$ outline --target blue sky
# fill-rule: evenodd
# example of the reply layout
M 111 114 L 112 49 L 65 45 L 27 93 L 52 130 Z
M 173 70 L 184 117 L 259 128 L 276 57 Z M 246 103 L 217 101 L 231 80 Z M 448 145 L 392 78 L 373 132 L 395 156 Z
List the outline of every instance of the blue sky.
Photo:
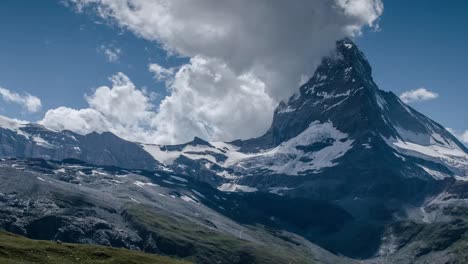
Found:
M 188 59 L 168 55 L 158 44 L 136 36 L 134 33 L 109 24 L 90 12 L 78 13 L 56 0 L 31 1 L 27 0 L 2 0 L 0 4 L 0 31 L 2 38 L 0 45 L 0 86 L 18 94 L 27 92 L 42 99 L 42 109 L 38 112 L 32 114 L 16 104 L 0 101 L 0 115 L 33 121 L 41 120 L 47 110 L 63 106 L 78 109 L 88 107 L 84 95 L 93 93 L 93 89 L 105 85 L 109 85 L 109 77 L 118 72 L 124 72 L 136 86 L 158 94 L 155 104 L 167 94 L 165 83 L 154 80 L 154 74 L 148 71 L 148 64 L 156 63 L 167 68 L 187 63 Z M 468 79 L 466 73 L 468 66 L 468 52 L 466 48 L 468 37 L 466 30 L 468 23 L 468 2 L 461 0 L 453 0 L 448 4 L 441 1 L 413 0 L 414 1 L 393 0 L 384 2 L 386 8 L 380 19 L 380 31 L 365 30 L 363 35 L 356 40 L 358 44 L 367 56 L 373 67 L 375 80 L 381 89 L 393 91 L 397 94 L 407 91 L 423 87 L 439 95 L 437 99 L 411 103 L 412 106 L 445 126 L 461 131 L 468 129 Z M 116 61 L 109 61 L 103 51 L 108 47 L 121 50 Z
M 385 2 L 385 9 L 380 24 L 383 31 L 376 33 L 370 33 L 359 39 L 358 43 L 370 61 L 373 68 L 374 78 L 381 89 L 392 91 L 399 94 L 406 90 L 424 87 L 439 94 L 438 98 L 434 100 L 415 103 L 410 104 L 423 113 L 447 127 L 462 130 L 468 129 L 468 59 L 468 51 L 466 47 L 468 36 L 466 29 L 468 25 L 468 1 L 454 0 L 449 2 L 437 1 L 424 1 L 420 0 L 408 1 L 395 0 Z
M 23 119 L 34 120 L 40 119 L 46 110 L 64 105 L 72 107 L 84 107 L 86 103 L 82 96 L 86 93 L 90 93 L 92 89 L 108 83 L 108 77 L 120 71 L 129 75 L 138 87 L 146 86 L 160 93 L 165 93 L 165 88 L 159 83 L 154 82 L 152 75 L 147 69 L 149 62 L 156 61 L 162 65 L 169 65 L 175 61 L 169 58 L 154 44 L 136 37 L 132 34 L 100 23 L 99 19 L 76 13 L 56 0 L 33 1 L 23 0 L 6 0 L 0 2 L 0 30 L 3 40 L 0 44 L 0 86 L 18 92 L 27 92 L 37 96 L 42 99 L 43 111 L 35 114 L 26 113 L 14 104 L 4 105 L 2 114 Z M 117 63 L 110 63 L 98 48 L 102 45 L 115 45 L 123 51 Z

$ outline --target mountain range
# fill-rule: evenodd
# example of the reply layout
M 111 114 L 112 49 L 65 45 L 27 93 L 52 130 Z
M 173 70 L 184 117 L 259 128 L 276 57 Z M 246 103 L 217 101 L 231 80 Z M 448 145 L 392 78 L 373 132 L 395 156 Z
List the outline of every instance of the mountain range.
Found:
M 337 42 L 336 51 L 323 60 L 310 80 L 300 87 L 297 93 L 276 108 L 270 129 L 258 138 L 228 142 L 211 142 L 198 138 L 181 145 L 157 145 L 126 141 L 109 132 L 80 135 L 70 131 L 55 131 L 36 124 L 0 117 L 0 228 L 29 238 L 118 247 L 165 255 L 199 263 L 360 263 L 468 263 L 468 201 L 468 149 L 442 126 L 401 101 L 397 95 L 379 89 L 372 78 L 372 69 L 366 57 L 350 39 Z

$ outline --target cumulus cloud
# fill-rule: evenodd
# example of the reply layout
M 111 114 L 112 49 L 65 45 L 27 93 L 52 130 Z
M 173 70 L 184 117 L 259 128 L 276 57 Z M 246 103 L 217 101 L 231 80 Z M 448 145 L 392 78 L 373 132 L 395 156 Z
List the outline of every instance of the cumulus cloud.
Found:
M 150 67 L 157 80 L 165 80 L 173 74 L 175 79 L 168 85 L 171 92 L 160 106 L 157 119 L 162 123 L 158 133 L 171 133 L 158 137 L 179 142 L 198 136 L 213 140 L 228 140 L 235 139 L 238 128 L 242 127 L 242 137 L 256 136 L 271 124 L 274 105 L 290 96 L 296 91 L 303 76 L 311 76 L 323 56 L 331 53 L 337 40 L 358 35 L 365 26 L 373 27 L 383 11 L 382 0 L 300 0 L 296 1 L 244 0 L 227 1 L 211 0 L 69 0 L 81 11 L 89 8 L 106 20 L 111 21 L 145 39 L 159 43 L 168 53 L 189 57 L 191 62 L 173 71 L 156 66 Z M 242 117 L 236 115 L 245 114 L 241 109 L 262 110 L 262 114 L 252 113 Z M 190 96 L 187 104 L 183 96 Z M 245 99 L 248 93 L 250 100 Z
M 265 84 L 251 74 L 245 74 L 238 76 L 225 64 L 217 60 L 203 58 L 198 56 L 192 58 L 189 64 L 185 65 L 177 72 L 173 82 L 170 86 L 171 94 L 162 101 L 155 119 L 157 130 L 156 142 L 173 143 L 190 140 L 196 135 L 211 139 L 227 139 L 246 138 L 254 135 L 258 135 L 267 130 L 269 123 L 265 122 L 258 123 L 258 120 L 269 120 L 272 112 L 276 105 L 274 100 L 267 94 Z
M 253 123 L 258 119 L 267 119 L 276 104 L 265 93 L 264 84 L 250 75 L 237 77 L 227 66 L 198 57 L 194 57 L 189 64 L 185 65 L 177 72 L 169 86 L 175 96 L 166 97 L 162 102 L 159 111 L 155 111 L 150 99 L 151 95 L 136 87 L 126 75 L 119 73 L 110 78 L 112 85 L 99 87 L 90 95 L 84 96 L 90 107 L 78 110 L 65 107 L 49 110 L 39 123 L 54 130 L 69 130 L 82 134 L 109 131 L 127 140 L 149 143 L 161 142 L 166 143 L 175 143 L 181 139 L 188 140 L 186 131 L 192 131 L 197 135 L 210 135 L 216 138 L 231 138 L 244 137 L 252 131 L 236 124 L 244 122 Z M 240 87 L 241 91 L 222 91 L 233 85 Z M 257 135 L 268 128 L 257 126 Z M 197 82 L 191 83 L 196 76 Z M 182 114 L 186 119 L 181 119 Z
M 112 85 L 111 87 L 103 86 L 96 89 L 93 94 L 84 96 L 90 108 L 78 110 L 64 107 L 50 110 L 46 113 L 44 118 L 39 123 L 49 128 L 57 130 L 70 130 L 82 134 L 87 134 L 93 132 L 99 132 L 109 131 L 127 140 L 143 142 L 150 142 L 156 128 L 151 125 L 155 115 L 155 112 L 148 96 L 143 90 L 138 90 L 128 77 L 122 73 L 118 73 L 110 78 Z
M 50 110 L 46 112 L 45 117 L 39 123 L 49 128 L 60 131 L 65 130 L 70 130 L 83 135 L 88 134 L 92 132 L 96 132 L 101 133 L 110 130 L 111 126 L 102 114 L 97 111 L 93 109 L 86 109 L 76 110 L 71 108 L 63 107 L 58 107 L 60 108 Z
M 153 73 L 155 77 L 156 80 L 161 81 L 168 81 L 172 80 L 175 70 L 174 68 L 165 68 L 160 65 L 156 63 L 153 63 L 148 66 L 149 71 Z
M 412 90 L 404 92 L 400 95 L 400 98 L 403 102 L 408 103 L 424 101 L 431 100 L 435 99 L 439 97 L 438 93 L 433 92 L 428 90 L 424 88 L 420 88 L 418 89 Z
M 137 89 L 128 77 L 122 73 L 119 73 L 109 78 L 112 83 L 112 87 L 103 86 L 96 89 L 92 95 L 86 97 L 86 99 L 91 108 L 96 110 L 103 114 L 110 121 L 133 126 L 154 112 L 151 111 L 153 107 L 148 98 L 143 91 Z
M 112 62 L 113 63 L 118 61 L 122 52 L 122 50 L 114 45 L 106 45 L 102 44 L 104 45 L 99 46 L 98 51 L 102 53 L 106 58 L 108 62 Z
M 372 25 L 384 9 L 381 0 L 321 0 L 281 1 L 260 0 L 254 1 L 243 0 L 229 1 L 207 0 L 198 1 L 182 0 L 71 0 L 80 7 L 93 6 L 101 17 L 112 19 L 121 26 L 130 30 L 143 38 L 160 42 L 166 50 L 182 55 L 192 57 L 199 55 L 206 57 L 220 59 L 237 73 L 253 71 L 268 82 L 272 96 L 283 99 L 289 95 L 299 81 L 302 74 L 309 75 L 322 56 L 333 49 L 335 40 L 358 34 L 364 25 Z M 268 81 L 274 75 L 276 80 Z
M 38 97 L 28 94 L 29 93 L 20 94 L 13 92 L 5 88 L 0 87 L 0 97 L 5 101 L 18 104 L 20 105 L 29 112 L 38 112 L 41 108 L 42 104 L 40 99 Z

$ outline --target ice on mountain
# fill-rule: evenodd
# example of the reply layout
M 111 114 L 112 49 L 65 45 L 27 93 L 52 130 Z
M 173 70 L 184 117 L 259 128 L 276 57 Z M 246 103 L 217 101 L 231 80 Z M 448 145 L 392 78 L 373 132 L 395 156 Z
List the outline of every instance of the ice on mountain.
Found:
M 430 137 L 430 136 L 424 133 L 419 133 L 411 131 L 399 126 L 393 126 L 400 136 L 405 142 L 412 142 L 419 145 L 423 145 L 426 146 L 431 144 Z
M 372 147 L 369 143 L 365 143 L 361 145 L 365 147 L 365 149 L 371 149 Z
M 206 152 L 214 152 L 218 154 L 224 154 L 219 150 L 214 148 L 206 145 L 199 145 L 195 146 L 189 145 L 185 146 L 182 150 L 164 150 L 164 146 L 142 144 L 142 148 L 157 160 L 165 165 L 172 165 L 174 161 L 182 155 L 187 156 L 189 159 L 196 160 L 204 159 L 216 164 L 216 158 L 208 153 Z
M 173 185 L 176 184 L 172 182 L 167 180 L 163 180 L 163 182 L 169 184 Z
M 377 103 L 381 110 L 385 111 L 388 107 L 388 104 L 386 100 L 378 93 L 376 93 L 376 99 Z
M 112 179 L 112 180 L 109 181 L 117 184 L 121 184 L 124 182 L 116 180 Z
M 197 203 L 198 205 L 198 201 L 197 201 L 193 198 L 186 195 L 183 195 L 179 198 L 183 200 L 183 201 Z
M 324 123 L 314 122 L 306 130 L 296 137 L 289 140 L 270 150 L 254 154 L 250 154 L 250 156 L 240 160 L 234 166 L 239 168 L 243 167 L 253 169 L 265 168 L 276 173 L 291 175 L 296 175 L 306 171 L 312 171 L 316 173 L 327 167 L 332 167 L 336 165 L 335 160 L 345 154 L 352 146 L 353 140 L 348 140 L 348 135 L 337 130 L 331 122 Z M 332 144 L 316 151 L 306 152 L 297 148 L 300 146 L 307 146 L 319 142 L 323 142 L 330 139 L 334 140 Z M 303 161 L 305 157 L 308 161 Z
M 191 189 L 192 192 L 199 196 L 203 198 L 206 198 L 204 195 L 197 191 L 193 189 Z
M 349 49 L 353 48 L 353 44 L 348 43 L 344 43 L 344 46 L 348 49 Z
M 227 179 L 235 179 L 239 178 L 239 176 L 232 174 L 225 170 L 221 171 L 223 172 L 217 172 L 216 174 L 221 177 Z
M 185 183 L 189 181 L 181 177 L 175 176 L 170 176 L 171 178 L 181 182 L 185 182 Z
M 393 154 L 397 157 L 401 159 L 402 161 L 406 161 L 406 158 L 402 156 L 395 152 Z
M 161 150 L 161 146 L 155 145 L 143 144 L 142 146 L 144 150 L 148 152 L 151 155 L 158 161 L 166 165 L 171 165 L 175 159 L 176 159 L 180 156 L 181 152 L 177 151 L 169 151 Z
M 435 179 L 438 180 L 442 180 L 451 176 L 444 173 L 434 170 L 431 169 L 422 165 L 417 165 L 420 167 Z
M 264 167 L 277 173 L 281 173 L 291 175 L 296 175 L 301 172 L 313 170 L 317 172 L 324 168 L 336 165 L 333 161 L 343 155 L 351 148 L 353 141 L 347 139 L 348 135 L 339 131 L 329 122 L 322 124 L 315 122 L 306 130 L 296 137 L 285 142 L 275 148 L 254 153 L 248 153 L 240 152 L 239 148 L 230 144 L 221 142 L 213 142 L 209 144 L 213 147 L 207 146 L 186 146 L 182 151 L 162 152 L 160 146 L 152 145 L 143 146 L 143 148 L 155 157 L 159 162 L 167 162 L 171 159 L 175 160 L 178 156 L 183 155 L 193 160 L 204 158 L 212 163 L 225 168 L 232 168 L 236 171 L 242 171 L 246 168 L 253 169 L 258 169 Z M 315 143 L 324 141 L 329 139 L 333 139 L 333 144 L 325 147 L 314 152 L 305 153 L 295 147 L 303 145 L 306 146 Z M 219 176 L 228 179 L 234 179 L 239 177 L 225 170 L 220 172 L 214 171 Z M 219 162 L 211 155 L 207 154 L 208 151 L 226 156 L 226 161 Z M 301 161 L 301 158 L 307 158 L 310 162 Z M 210 169 L 211 165 L 206 168 Z
M 38 145 L 42 146 L 46 148 L 52 149 L 56 147 L 55 146 L 51 144 L 47 141 L 39 136 L 33 136 L 32 138 L 34 142 Z
M 461 181 L 468 181 L 468 176 L 461 176 L 455 175 L 457 176 L 454 176 L 456 180 Z
M 345 69 L 344 74 L 344 78 L 346 81 L 350 79 L 349 78 L 353 75 L 349 74 L 352 72 L 353 68 L 354 67 L 349 67 Z
M 243 185 L 239 185 L 234 183 L 225 183 L 218 187 L 218 190 L 225 192 L 255 192 L 259 190 L 256 188 Z
M 66 172 L 65 168 L 61 168 L 54 171 L 56 173 L 66 173 Z
M 136 181 L 133 183 L 137 186 L 142 188 L 146 186 L 155 187 L 159 186 L 156 184 L 146 182 Z
M 139 204 L 142 203 L 136 199 L 132 197 L 129 197 L 131 201 L 132 201 Z
M 283 194 L 284 196 L 284 193 L 294 189 L 295 188 L 283 187 L 272 187 L 268 189 L 269 193 L 270 193 L 282 196 Z
M 406 155 L 413 156 L 435 162 L 446 166 L 453 172 L 457 175 L 468 176 L 468 155 L 463 150 L 458 147 L 445 145 L 436 145 L 434 144 L 422 145 L 408 141 L 396 140 L 388 140 L 389 144 L 397 150 L 402 153 Z
M 315 80 L 319 82 L 322 82 L 328 79 L 328 76 L 326 75 L 322 75 L 319 73 L 317 73 L 315 77 Z
M 110 175 L 108 173 L 97 170 L 92 170 L 92 175 L 95 176 L 106 176 Z
M 286 108 L 282 109 L 279 111 L 277 112 L 280 113 L 287 113 L 296 111 L 296 109 L 291 107 L 291 106 L 288 105 Z

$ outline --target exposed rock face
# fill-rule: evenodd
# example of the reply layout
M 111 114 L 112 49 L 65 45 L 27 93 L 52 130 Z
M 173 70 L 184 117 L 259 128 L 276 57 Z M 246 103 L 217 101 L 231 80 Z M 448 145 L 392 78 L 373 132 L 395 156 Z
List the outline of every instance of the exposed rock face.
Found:
M 228 194 L 180 175 L 158 171 L 127 170 L 114 167 L 103 167 L 80 163 L 63 163 L 24 159 L 0 160 L 0 228 L 29 238 L 65 242 L 95 244 L 133 249 L 185 258 L 200 263 L 224 263 L 235 264 L 252 263 L 267 264 L 277 262 L 284 263 L 292 259 L 297 263 L 309 264 L 311 259 L 316 259 L 323 263 L 355 263 L 344 258 L 337 257 L 299 236 L 283 231 L 254 225 L 258 223 L 279 227 L 303 219 L 297 210 L 292 208 L 287 212 L 273 207 L 260 209 L 267 198 L 263 193 L 253 193 L 250 198 L 240 194 Z M 346 221 L 349 216 L 337 207 L 313 201 L 305 201 L 311 205 L 335 215 L 345 217 L 341 222 Z M 304 225 L 315 225 L 326 222 L 324 216 L 316 217 L 310 216 Z M 286 208 L 288 198 L 277 196 L 275 200 Z
M 127 168 L 154 169 L 159 163 L 153 159 L 150 155 L 141 149 L 138 144 L 126 141 L 118 137 L 111 133 L 107 132 L 101 134 L 93 133 L 84 136 L 68 131 L 56 132 L 35 124 L 23 124 L 1 117 L 0 124 L 0 157 L 15 157 L 38 158 L 53 160 L 75 159 L 99 165 L 116 166 Z M 11 122 L 9 126 L 4 125 L 7 121 Z

